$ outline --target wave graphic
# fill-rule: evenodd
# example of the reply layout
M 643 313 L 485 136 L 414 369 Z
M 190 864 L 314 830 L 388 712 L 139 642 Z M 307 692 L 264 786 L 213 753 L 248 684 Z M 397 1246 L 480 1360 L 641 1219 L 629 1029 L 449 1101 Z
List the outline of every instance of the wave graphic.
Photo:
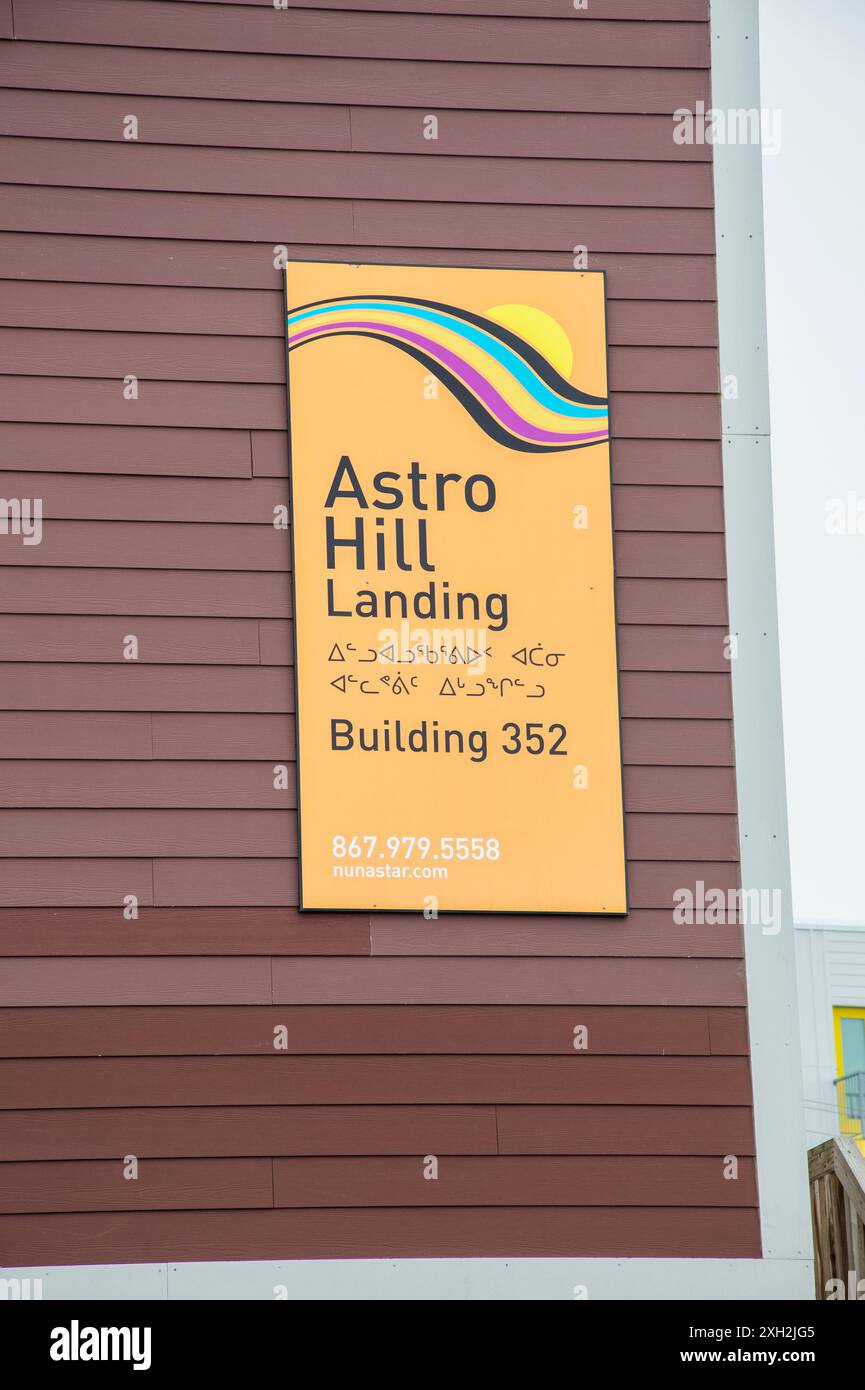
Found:
M 381 295 L 360 297 L 346 296 L 301 306 L 287 315 L 288 352 L 295 351 L 311 342 L 342 334 L 383 340 L 417 360 L 444 385 L 488 435 L 502 445 L 522 452 L 557 452 L 590 446 L 609 439 L 608 398 L 589 395 L 572 386 L 536 349 L 514 332 L 483 316 L 437 301 Z

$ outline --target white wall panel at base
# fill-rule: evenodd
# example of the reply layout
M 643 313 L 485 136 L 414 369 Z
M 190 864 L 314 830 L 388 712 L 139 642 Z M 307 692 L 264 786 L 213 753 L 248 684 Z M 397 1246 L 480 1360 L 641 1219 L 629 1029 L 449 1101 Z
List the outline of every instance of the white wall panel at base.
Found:
M 197 1301 L 228 1300 L 307 1300 L 517 1301 L 634 1300 L 673 1301 L 728 1300 L 736 1302 L 813 1299 L 813 1267 L 809 1260 L 609 1259 L 442 1259 L 401 1260 L 225 1261 L 154 1265 L 115 1265 L 0 1270 L 0 1277 L 42 1280 L 42 1300 L 168 1299 Z
M 143 1301 L 164 1300 L 168 1298 L 166 1264 L 119 1264 L 40 1267 L 0 1267 L 0 1301 L 116 1300 L 121 1301 Z

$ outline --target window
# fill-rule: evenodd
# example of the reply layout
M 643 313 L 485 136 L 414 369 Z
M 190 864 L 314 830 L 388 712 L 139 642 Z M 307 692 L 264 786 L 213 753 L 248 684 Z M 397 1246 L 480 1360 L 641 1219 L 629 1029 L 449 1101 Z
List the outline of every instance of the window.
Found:
M 836 1082 L 841 1132 L 862 1136 L 865 1117 L 865 1008 L 840 1007 L 834 1009 L 836 1055 L 838 1078 Z

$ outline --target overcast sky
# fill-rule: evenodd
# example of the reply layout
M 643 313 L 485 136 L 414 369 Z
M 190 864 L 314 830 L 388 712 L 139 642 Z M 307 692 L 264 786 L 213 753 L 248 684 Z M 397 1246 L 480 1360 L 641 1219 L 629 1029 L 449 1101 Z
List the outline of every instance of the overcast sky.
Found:
M 827 533 L 827 502 L 854 493 L 865 517 L 865 464 L 861 421 L 865 407 L 865 201 L 861 126 L 865 59 L 865 0 L 761 0 L 762 105 L 782 110 L 781 153 L 763 156 L 773 464 L 785 737 L 795 914 L 798 921 L 865 922 L 865 535 Z

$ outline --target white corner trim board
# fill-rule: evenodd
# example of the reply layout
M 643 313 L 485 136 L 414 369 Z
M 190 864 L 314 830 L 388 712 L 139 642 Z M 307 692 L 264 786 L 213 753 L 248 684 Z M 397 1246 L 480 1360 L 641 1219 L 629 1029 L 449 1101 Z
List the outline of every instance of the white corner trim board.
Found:
M 762 148 L 758 141 L 716 144 L 713 153 L 721 378 L 735 377 L 738 390 L 732 398 L 722 395 L 723 463 L 730 630 L 737 639 L 737 653 L 731 662 L 742 887 L 780 894 L 781 920 L 769 933 L 756 923 L 745 927 L 745 954 L 762 1246 L 764 1257 L 797 1260 L 812 1254 L 788 836 L 774 555 L 762 200 Z M 723 112 L 760 111 L 759 0 L 711 0 L 712 108 Z

